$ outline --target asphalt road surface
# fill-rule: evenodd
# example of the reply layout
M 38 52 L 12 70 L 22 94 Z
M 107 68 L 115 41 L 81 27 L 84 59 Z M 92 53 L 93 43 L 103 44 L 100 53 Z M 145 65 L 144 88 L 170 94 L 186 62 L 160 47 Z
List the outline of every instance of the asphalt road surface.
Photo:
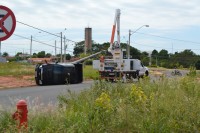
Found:
M 18 100 L 24 99 L 27 101 L 28 105 L 28 106 L 32 106 L 37 105 L 45 106 L 49 104 L 57 104 L 58 100 L 57 101 L 57 96 L 61 94 L 66 94 L 67 92 L 67 90 L 71 90 L 71 92 L 80 92 L 81 90 L 88 89 L 90 88 L 93 82 L 94 81 L 84 81 L 84 82 L 80 84 L 62 85 L 41 86 L 27 87 L 21 88 L 17 88 L 2 90 L 0 90 L 0 110 L 9 109 L 15 107 Z

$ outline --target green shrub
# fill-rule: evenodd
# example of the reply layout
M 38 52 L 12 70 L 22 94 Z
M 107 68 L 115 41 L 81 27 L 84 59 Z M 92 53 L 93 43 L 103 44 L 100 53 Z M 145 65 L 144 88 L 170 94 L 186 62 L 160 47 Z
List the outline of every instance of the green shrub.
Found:
M 193 66 L 190 66 L 188 76 L 195 77 L 197 75 L 196 70 L 197 69 Z
M 29 126 L 28 130 L 31 132 L 85 132 L 89 133 L 108 132 L 167 132 L 165 133 L 174 132 L 198 132 L 200 129 L 200 117 L 199 113 L 200 107 L 200 85 L 197 79 L 187 76 L 185 77 L 169 79 L 162 77 L 160 80 L 152 81 L 148 78 L 145 78 L 136 83 L 127 83 L 125 84 L 120 82 L 114 83 L 99 81 L 94 82 L 90 89 L 84 90 L 78 94 L 69 90 L 66 94 L 59 95 L 58 99 L 59 101 L 59 107 L 52 110 L 51 108 L 40 109 L 35 112 L 30 109 L 29 112 Z M 0 123 L 0 129 L 6 129 L 7 132 L 14 131 L 12 127 L 13 124 L 8 117 L 2 117 L 4 121 Z M 6 114 L 2 115 L 6 116 Z

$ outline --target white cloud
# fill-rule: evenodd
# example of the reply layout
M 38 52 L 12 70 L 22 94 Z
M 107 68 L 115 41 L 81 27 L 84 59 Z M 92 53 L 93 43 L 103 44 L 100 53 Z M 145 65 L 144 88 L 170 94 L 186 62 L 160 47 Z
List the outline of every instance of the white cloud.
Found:
M 176 33 L 182 32 L 186 29 L 192 27 L 200 27 L 200 19 L 199 15 L 200 9 L 200 1 L 198 0 L 187 1 L 177 0 L 130 0 L 132 1 L 117 0 L 113 1 L 107 0 L 93 1 L 95 0 L 61 0 L 57 1 L 53 0 L 45 0 L 41 1 L 37 0 L 27 0 L 21 1 L 5 0 L 0 3 L 10 8 L 15 13 L 17 20 L 36 27 L 52 32 L 57 32 L 67 28 L 68 30 L 67 32 L 69 39 L 76 40 L 76 41 L 84 39 L 84 28 L 88 26 L 93 27 L 93 39 L 97 42 L 106 42 L 110 40 L 111 29 L 114 19 L 115 9 L 121 9 L 121 35 L 124 36 L 128 34 L 128 29 L 136 29 L 142 25 L 146 24 L 150 25 L 149 29 L 142 29 L 142 31 L 149 32 L 160 35 L 164 35 L 170 36 L 171 33 L 175 34 Z M 16 33 L 21 34 L 22 32 L 28 36 L 36 32 L 32 29 L 26 26 L 17 23 Z M 157 42 L 154 37 L 154 40 L 150 40 Z

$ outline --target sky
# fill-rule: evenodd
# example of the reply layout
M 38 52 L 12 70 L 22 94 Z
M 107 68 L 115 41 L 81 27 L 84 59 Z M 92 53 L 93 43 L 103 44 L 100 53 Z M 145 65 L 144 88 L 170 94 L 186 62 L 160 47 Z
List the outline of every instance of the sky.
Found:
M 17 21 L 15 30 L 12 36 L 6 40 L 1 42 L 1 53 L 6 52 L 10 55 L 14 55 L 18 52 L 30 53 L 31 35 L 33 39 L 32 46 L 32 53 L 37 53 L 41 51 L 46 51 L 46 53 L 56 54 L 60 53 L 60 49 L 57 48 L 55 53 L 55 40 L 57 47 L 61 47 L 60 42 L 60 38 L 35 29 L 20 23 L 21 22 L 29 25 L 60 36 L 60 32 L 69 40 L 66 41 L 67 47 L 67 53 L 72 54 L 75 43 L 73 42 L 79 42 L 84 40 L 84 29 L 88 27 L 92 28 L 92 39 L 97 43 L 110 42 L 112 27 L 114 20 L 115 12 L 116 8 L 121 10 L 120 21 L 120 37 L 122 43 L 127 43 L 128 39 L 129 30 L 134 31 L 130 38 L 130 45 L 138 49 L 142 52 L 145 51 L 150 52 L 155 49 L 158 51 L 164 49 L 171 53 L 180 52 L 186 49 L 191 49 L 195 54 L 200 54 L 200 42 L 199 38 L 200 26 L 200 1 L 198 0 L 185 1 L 179 0 L 98 0 L 40 0 L 1 0 L 0 4 L 11 9 L 15 15 Z M 149 25 L 149 27 L 142 26 L 144 25 Z

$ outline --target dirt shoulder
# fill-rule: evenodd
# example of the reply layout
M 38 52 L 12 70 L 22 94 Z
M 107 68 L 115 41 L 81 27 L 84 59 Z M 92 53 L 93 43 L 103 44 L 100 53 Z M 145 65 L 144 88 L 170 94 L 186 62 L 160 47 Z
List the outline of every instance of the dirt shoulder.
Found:
M 36 85 L 34 79 L 33 81 L 33 77 L 31 76 L 14 77 L 12 76 L 0 76 L 0 89 L 15 88 L 21 87 L 34 86 Z

